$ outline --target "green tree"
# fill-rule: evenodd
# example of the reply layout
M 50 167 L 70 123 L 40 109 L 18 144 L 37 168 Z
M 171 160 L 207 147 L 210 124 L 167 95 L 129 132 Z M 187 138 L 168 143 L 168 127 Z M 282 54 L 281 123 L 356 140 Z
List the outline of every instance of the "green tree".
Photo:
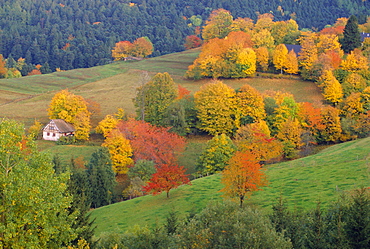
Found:
M 204 174 L 211 174 L 222 171 L 225 167 L 230 159 L 234 154 L 236 150 L 236 146 L 233 143 L 229 137 L 224 134 L 214 136 L 211 140 L 207 142 L 207 145 L 203 152 L 199 158 L 196 166 L 198 171 Z
M 0 248 L 60 248 L 69 245 L 71 241 L 75 239 L 77 235 L 70 225 L 73 224 L 76 213 L 70 214 L 67 210 L 71 204 L 72 200 L 71 196 L 67 194 L 66 190 L 68 174 L 55 175 L 50 157 L 47 154 L 38 152 L 34 143 L 30 140 L 24 140 L 24 126 L 12 120 L 4 119 L 0 121 L 0 163 L 1 167 L 0 176 Z
M 357 16 L 351 15 L 347 22 L 346 26 L 345 26 L 343 34 L 343 38 L 340 41 L 342 48 L 345 53 L 348 53 L 361 46 L 361 39 L 360 32 L 358 26 L 358 21 L 356 17 Z
M 201 212 L 194 217 L 186 224 L 178 229 L 180 232 L 180 240 L 178 243 L 181 248 L 257 248 L 292 248 L 291 242 L 280 233 L 276 232 L 269 219 L 256 210 L 249 207 L 241 208 L 234 203 L 230 202 L 224 202 L 222 203 L 211 203 Z
M 91 193 L 91 207 L 96 208 L 102 206 L 111 204 L 113 199 L 113 190 L 116 183 L 115 174 L 112 168 L 112 162 L 108 153 L 107 149 L 101 148 L 92 154 L 90 161 L 87 166 L 87 175 L 89 180 L 89 184 Z
M 149 82 L 142 86 L 137 89 L 137 94 L 134 100 L 134 105 L 135 103 L 137 113 L 139 118 L 154 125 L 161 126 L 165 125 L 165 121 L 164 119 L 167 108 L 174 102 L 178 95 L 178 88 L 177 86 L 169 74 L 166 72 L 156 74 Z
M 214 38 L 223 38 L 227 36 L 230 31 L 230 27 L 233 22 L 233 17 L 230 12 L 224 9 L 218 9 L 213 11 L 212 11 L 203 29 L 202 36 L 205 41 L 207 41 Z

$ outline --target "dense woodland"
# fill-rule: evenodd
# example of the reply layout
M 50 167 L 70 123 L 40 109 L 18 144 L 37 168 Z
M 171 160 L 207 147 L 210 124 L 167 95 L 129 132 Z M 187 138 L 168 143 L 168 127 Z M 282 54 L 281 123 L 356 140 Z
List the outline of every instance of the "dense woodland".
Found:
M 27 59 L 21 73 L 26 76 L 37 64 L 44 65 L 43 73 L 53 71 L 57 68 L 64 70 L 96 66 L 108 63 L 112 60 L 111 51 L 116 42 L 126 40 L 132 42 L 138 38 L 147 36 L 152 42 L 154 46 L 153 56 L 180 51 L 184 49 L 185 37 L 193 34 L 196 28 L 203 25 L 211 12 L 216 9 L 221 8 L 228 10 L 236 17 L 246 17 L 256 20 L 259 13 L 272 13 L 277 21 L 295 18 L 300 28 L 321 29 L 328 24 L 333 24 L 337 18 L 348 17 L 352 14 L 357 14 L 360 23 L 366 22 L 366 17 L 370 12 L 370 1 L 352 0 L 321 1 L 317 0 L 287 0 L 259 1 L 217 0 L 213 1 L 203 0 L 198 1 L 180 0 L 169 1 L 143 0 L 132 1 L 126 0 L 61 0 L 5 0 L 0 2 L 0 53 L 5 58 L 12 58 L 17 61 L 20 57 Z

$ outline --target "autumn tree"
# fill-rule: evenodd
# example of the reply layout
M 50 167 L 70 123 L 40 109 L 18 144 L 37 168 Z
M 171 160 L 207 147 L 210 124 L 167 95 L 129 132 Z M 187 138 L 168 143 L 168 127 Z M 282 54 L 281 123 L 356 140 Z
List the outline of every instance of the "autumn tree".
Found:
M 255 89 L 249 85 L 245 84 L 239 89 L 238 90 L 236 95 L 239 107 L 239 109 L 241 113 L 241 123 L 252 122 L 253 122 L 264 119 L 266 115 L 264 107 L 264 103 L 262 95 Z
M 267 48 L 265 47 L 260 47 L 256 49 L 256 58 L 257 64 L 261 71 L 266 71 L 268 70 L 269 62 L 269 53 Z
M 284 64 L 284 69 L 283 67 L 284 72 L 285 72 L 289 74 L 298 74 L 298 61 L 296 53 L 295 54 L 294 50 L 291 50 L 287 55 L 286 60 Z
M 303 70 L 304 77 L 307 79 L 311 79 L 311 73 L 313 69 L 315 61 L 318 59 L 318 51 L 316 45 L 316 38 L 315 34 L 311 33 L 303 33 L 303 35 L 297 40 L 299 41 L 301 46 L 301 50 L 299 54 L 299 63 Z
M 115 46 L 112 51 L 112 57 L 113 57 L 115 61 L 124 60 L 128 57 L 130 56 L 143 58 L 149 56 L 153 51 L 153 45 L 149 38 L 147 37 L 141 37 L 137 39 L 132 43 L 129 41 L 120 41 L 115 44 Z
M 273 49 L 275 43 L 274 39 L 269 30 L 265 29 L 263 29 L 258 32 L 254 33 L 252 39 L 255 48 L 264 47 L 268 48 L 269 49 Z
M 335 105 L 341 102 L 343 98 L 343 90 L 341 85 L 337 79 L 335 77 L 331 71 L 325 71 L 321 78 L 320 79 L 321 83 L 320 86 L 323 90 L 323 95 L 326 100 L 331 103 L 335 104 Z
M 91 126 L 90 123 L 90 113 L 88 110 L 87 103 L 82 96 L 75 95 L 67 90 L 62 90 L 54 95 L 50 103 L 48 110 L 48 114 L 50 119 L 62 119 L 68 123 L 70 123 L 74 126 L 75 130 L 75 135 L 76 139 L 83 140 L 88 140 Z
M 0 54 L 0 78 L 4 78 L 8 70 L 6 67 L 6 61 L 4 59 L 2 54 Z
M 35 120 L 33 125 L 29 127 L 28 131 L 28 135 L 31 139 L 36 140 L 38 139 L 42 129 L 42 124 L 40 122 L 35 119 Z
M 354 50 L 350 52 L 344 60 L 342 60 L 341 64 L 341 68 L 350 72 L 358 72 L 362 70 L 367 70 L 369 69 L 368 60 L 364 55 L 363 57 L 362 51 L 359 49 L 354 49 Z
M 360 115 L 360 114 L 364 112 L 364 106 L 362 100 L 360 91 L 355 93 L 353 93 L 346 98 L 342 103 L 342 108 L 341 106 L 342 114 L 348 117 L 356 117 Z
M 189 179 L 185 173 L 186 170 L 181 166 L 175 165 L 162 164 L 159 168 L 159 166 L 156 167 L 157 171 L 152 176 L 152 177 L 144 188 L 145 191 L 154 195 L 159 194 L 165 191 L 168 199 L 170 190 L 178 187 L 185 184 L 191 184 Z
M 291 19 L 290 20 L 284 21 L 280 21 L 274 22 L 271 32 L 272 36 L 274 37 L 275 43 L 276 44 L 283 44 L 281 43 L 289 44 L 293 44 L 286 42 L 290 39 L 287 37 L 292 35 L 297 37 L 299 35 L 298 26 L 297 22 L 295 20 Z
M 126 121 L 122 121 L 117 125 L 120 131 L 130 142 L 133 149 L 134 160 L 136 161 L 146 159 L 154 162 L 158 165 L 166 164 L 173 165 L 177 163 L 177 155 L 184 149 L 185 143 L 185 139 L 175 133 L 168 132 L 170 128 L 158 127 L 142 121 L 139 121 L 132 119 Z
M 335 142 L 339 141 L 341 137 L 342 129 L 339 114 L 340 114 L 340 110 L 331 106 L 326 106 L 328 107 L 324 107 L 321 109 L 322 117 L 322 124 L 324 125 L 325 129 L 321 130 L 320 133 L 320 137 L 321 141 L 328 142 Z
M 351 15 L 346 24 L 344 30 L 343 35 L 343 39 L 339 40 L 342 46 L 342 48 L 345 53 L 349 53 L 355 49 L 361 46 L 361 38 L 358 26 L 358 21 L 356 17 L 357 16 Z
M 113 129 L 109 134 L 102 145 L 104 147 L 108 148 L 111 157 L 113 169 L 116 174 L 126 174 L 128 170 L 128 166 L 133 164 L 133 158 L 132 160 L 133 151 L 129 140 L 125 138 L 123 134 L 117 129 Z
M 258 15 L 258 18 L 255 25 L 254 31 L 257 32 L 261 31 L 261 30 L 265 29 L 269 31 L 271 31 L 274 21 L 273 23 L 274 16 L 270 13 L 266 13 Z
M 145 121 L 150 123 L 154 125 L 164 125 L 164 117 L 166 109 L 174 102 L 178 95 L 178 88 L 177 86 L 169 74 L 166 72 L 157 74 L 148 82 L 142 86 L 137 89 L 137 94 L 134 100 L 134 103 L 136 107 L 136 111 L 139 117 Z
M 185 49 L 191 49 L 199 47 L 202 45 L 202 41 L 198 36 L 194 35 L 191 35 L 186 37 L 185 43 L 184 45 Z
M 199 157 L 196 168 L 200 173 L 205 174 L 211 174 L 219 172 L 223 170 L 227 163 L 230 158 L 232 157 L 236 150 L 235 146 L 229 137 L 224 134 L 220 134 L 222 135 L 217 135 L 207 142 L 207 146 Z
M 279 70 L 280 70 L 281 74 L 283 72 L 284 64 L 285 66 L 288 54 L 288 51 L 285 45 L 283 44 L 279 44 L 275 49 L 273 53 L 273 63 L 276 69 Z
M 258 122 L 247 124 L 240 127 L 237 132 L 235 136 L 235 144 L 239 151 L 245 152 L 253 154 L 256 159 L 260 162 L 265 162 L 270 160 L 281 156 L 283 147 L 280 141 L 272 137 L 271 136 L 269 128 L 267 124 L 264 120 L 259 120 Z
M 258 161 L 253 154 L 244 152 L 240 152 L 238 151 L 229 161 L 222 174 L 221 182 L 225 187 L 219 191 L 224 192 L 223 196 L 230 198 L 239 198 L 240 207 L 242 207 L 244 200 L 250 196 L 254 191 L 260 190 L 260 187 L 265 186 L 266 182 L 264 174 L 261 170 L 262 165 Z
M 101 134 L 106 138 L 113 129 L 117 128 L 117 123 L 125 117 L 125 113 L 123 109 L 122 108 L 118 108 L 117 113 L 113 114 L 114 115 L 110 114 L 106 115 L 104 119 L 100 121 L 98 125 L 95 129 L 98 134 Z
M 132 45 L 131 55 L 135 57 L 144 58 L 152 54 L 153 52 L 153 45 L 149 38 L 145 36 L 146 37 L 141 37 L 135 40 Z
M 224 133 L 227 134 L 231 134 L 239 127 L 240 121 L 240 116 L 238 113 L 238 107 L 235 90 L 220 81 L 215 81 L 202 86 L 199 91 L 195 93 L 195 107 L 197 111 L 197 116 L 199 120 L 199 129 L 203 130 L 212 135 Z
M 40 153 L 37 148 L 36 144 L 31 140 L 25 137 L 23 125 L 12 120 L 2 119 L 0 122 L 0 163 L 1 167 L 0 174 L 0 248 L 61 248 L 71 244 L 71 243 L 77 236 L 77 232 L 71 227 L 74 223 L 77 213 L 69 213 L 68 210 L 71 204 L 72 200 L 71 196 L 67 193 L 67 186 L 68 174 L 64 174 L 56 175 L 51 162 L 51 157 L 45 153 Z
M 231 25 L 233 21 L 233 17 L 230 12 L 224 9 L 216 9 L 218 10 L 213 10 L 208 19 L 206 22 L 206 24 L 203 29 L 202 36 L 205 41 L 207 41 L 213 38 L 223 38 L 227 36 L 230 31 L 230 25 Z
M 202 46 L 202 51 L 192 65 L 189 66 L 186 76 L 189 78 L 199 79 L 203 77 L 208 77 L 217 78 L 221 77 L 228 78 L 236 78 L 245 77 L 254 73 L 255 69 L 255 60 L 254 51 L 250 50 L 253 44 L 250 35 L 245 32 L 239 31 L 232 31 L 224 39 L 214 38 L 210 40 Z
M 312 103 L 306 102 L 300 104 L 298 118 L 301 122 L 302 127 L 307 131 L 313 136 L 314 136 L 317 140 L 319 136 L 319 132 L 325 129 L 325 124 L 324 126 L 321 113 L 321 109 L 319 108 L 314 107 Z
M 230 27 L 230 30 L 233 31 L 242 31 L 248 33 L 249 33 L 253 30 L 254 26 L 253 20 L 249 18 L 243 18 L 239 17 L 234 20 L 233 21 Z
M 133 46 L 131 42 L 127 41 L 120 41 L 116 43 L 115 46 L 112 51 L 112 57 L 113 57 L 115 61 L 123 60 L 131 54 L 132 46 Z
M 299 149 L 303 144 L 302 142 L 302 138 L 303 130 L 300 123 L 298 119 L 294 119 L 288 118 L 281 126 L 281 127 L 276 135 L 276 139 L 277 137 L 281 142 L 282 140 L 284 155 L 287 158 L 293 158 L 294 156 L 294 151 L 295 149 Z
M 366 80 L 360 74 L 356 73 L 350 73 L 345 79 L 342 85 L 343 89 L 344 96 L 346 97 L 350 95 L 352 93 L 358 92 L 362 92 L 367 86 Z

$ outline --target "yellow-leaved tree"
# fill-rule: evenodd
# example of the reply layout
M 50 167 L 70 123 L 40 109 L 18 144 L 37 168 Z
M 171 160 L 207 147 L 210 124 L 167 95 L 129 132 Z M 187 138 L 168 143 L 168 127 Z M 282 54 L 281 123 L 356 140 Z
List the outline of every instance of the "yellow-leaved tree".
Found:
M 364 55 L 363 57 L 362 51 L 359 49 L 355 49 L 349 53 L 347 56 L 341 63 L 341 67 L 344 71 L 345 70 L 352 72 L 357 72 L 363 70 L 367 70 L 369 69 L 368 60 Z
M 266 117 L 266 113 L 264 107 L 264 103 L 263 96 L 254 88 L 247 84 L 245 84 L 239 89 L 237 93 L 237 97 L 239 108 L 241 115 L 241 123 L 250 123 L 258 121 L 263 119 Z
M 198 92 L 196 92 L 194 96 L 195 100 L 195 107 L 197 111 L 197 116 L 199 120 L 199 124 L 198 128 L 212 135 L 216 135 L 222 133 L 230 135 L 240 126 L 240 112 L 238 111 L 238 107 L 235 90 L 220 81 L 215 81 L 202 86 Z
M 263 29 L 258 32 L 254 33 L 252 39 L 255 48 L 264 47 L 271 49 L 274 47 L 274 43 L 275 43 L 274 39 L 270 32 L 266 29 Z
M 284 66 L 284 71 L 289 74 L 297 74 L 298 72 L 298 61 L 296 53 L 295 54 L 294 50 L 290 50 L 286 58 L 286 60 Z
M 288 51 L 285 45 L 283 44 L 279 44 L 275 49 L 273 53 L 273 63 L 276 69 L 279 70 L 280 70 L 281 74 L 283 71 L 283 69 L 286 63 L 288 52 Z
M 110 133 L 101 146 L 108 148 L 111 157 L 112 163 L 112 167 L 115 173 L 120 174 L 127 174 L 128 170 L 128 166 L 133 164 L 133 158 L 132 160 L 133 151 L 129 140 L 125 138 L 123 134 L 117 129 L 113 129 Z
M 67 122 L 73 125 L 75 129 L 75 135 L 76 139 L 81 140 L 88 140 L 91 127 L 90 122 L 90 113 L 88 110 L 87 103 L 83 97 L 72 93 L 65 89 L 55 94 L 50 103 L 48 110 L 48 114 L 50 119 L 62 119 Z
M 256 55 L 253 49 L 249 48 L 244 48 L 238 55 L 238 57 L 236 63 L 237 65 L 241 67 L 242 71 L 245 75 L 253 75 L 256 71 Z
M 267 48 L 265 47 L 260 47 L 256 49 L 256 55 L 257 59 L 256 59 L 259 69 L 263 71 L 267 71 L 268 70 L 269 62 L 269 52 Z
M 328 70 L 324 72 L 324 73 L 320 78 L 321 83 L 320 86 L 323 90 L 323 95 L 326 100 L 331 103 L 335 104 L 335 105 L 339 103 L 343 100 L 343 90 L 341 85 L 337 79 L 335 77 L 332 72 Z

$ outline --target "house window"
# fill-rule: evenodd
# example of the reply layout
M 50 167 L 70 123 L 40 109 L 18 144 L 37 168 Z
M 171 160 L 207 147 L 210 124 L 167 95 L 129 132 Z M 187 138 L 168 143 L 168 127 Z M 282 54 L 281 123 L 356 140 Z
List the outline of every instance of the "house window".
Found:
M 57 136 L 55 135 L 57 134 L 53 133 L 53 137 Z
M 50 136 L 50 134 L 51 133 L 47 132 L 47 136 Z

